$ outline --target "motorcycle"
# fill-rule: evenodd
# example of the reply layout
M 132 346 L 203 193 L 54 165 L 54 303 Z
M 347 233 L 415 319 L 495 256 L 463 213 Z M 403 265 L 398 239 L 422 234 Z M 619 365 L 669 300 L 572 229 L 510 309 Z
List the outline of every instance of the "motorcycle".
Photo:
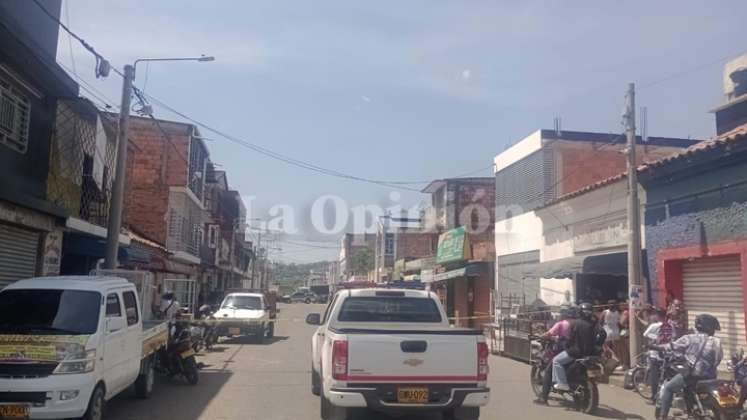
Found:
M 562 391 L 551 388 L 550 392 L 560 395 L 564 398 L 570 398 L 577 410 L 586 414 L 591 414 L 597 409 L 599 402 L 599 393 L 597 383 L 598 379 L 604 375 L 601 360 L 597 355 L 574 360 L 566 369 L 570 391 Z M 532 346 L 530 381 L 533 391 L 538 398 L 542 396 L 542 385 L 544 381 L 544 377 L 552 360 L 560 351 L 559 346 L 549 339 L 535 337 L 532 341 Z
M 739 394 L 735 386 L 734 381 L 717 379 L 709 380 L 687 380 L 684 389 L 676 395 L 673 406 L 677 406 L 684 411 L 689 418 L 720 420 L 733 420 L 739 417 L 741 409 L 738 405 L 739 399 Z M 660 370 L 660 385 L 664 383 L 679 373 L 689 372 L 690 368 L 687 362 L 682 357 L 671 352 L 664 352 L 661 356 L 662 363 Z M 656 397 L 655 417 L 659 418 L 658 413 L 660 404 L 658 392 Z
M 159 350 L 157 359 L 156 368 L 160 372 L 168 374 L 171 377 L 179 375 L 183 377 L 189 384 L 196 385 L 199 380 L 199 371 L 189 329 L 184 328 L 175 333 L 175 338 L 168 343 L 167 347 Z

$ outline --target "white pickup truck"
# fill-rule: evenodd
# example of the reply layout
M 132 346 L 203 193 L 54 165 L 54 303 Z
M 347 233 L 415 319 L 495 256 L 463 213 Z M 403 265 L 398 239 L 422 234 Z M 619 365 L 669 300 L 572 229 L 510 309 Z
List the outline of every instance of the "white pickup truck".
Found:
M 62 276 L 33 278 L 19 281 L 0 291 L 0 418 L 30 418 L 34 419 L 71 418 L 98 420 L 102 418 L 106 401 L 134 384 L 136 395 L 147 398 L 153 389 L 155 352 L 168 343 L 168 327 L 164 321 L 148 321 L 143 319 L 140 301 L 135 285 L 122 278 L 99 276 Z
M 309 314 L 306 323 L 319 326 L 312 339 L 312 393 L 321 396 L 321 419 L 357 418 L 355 411 L 364 408 L 389 414 L 398 414 L 414 412 L 442 412 L 446 419 L 473 420 L 479 418 L 479 407 L 488 404 L 490 391 L 486 384 L 488 371 L 488 349 L 482 333 L 475 330 L 452 328 L 436 295 L 425 291 L 386 289 L 342 290 L 336 294 L 323 314 Z

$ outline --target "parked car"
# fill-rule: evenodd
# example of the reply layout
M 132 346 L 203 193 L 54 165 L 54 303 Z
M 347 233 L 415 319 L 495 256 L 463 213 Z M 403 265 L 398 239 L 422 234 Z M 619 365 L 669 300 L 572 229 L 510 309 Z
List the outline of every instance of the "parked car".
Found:
M 313 303 L 317 303 L 319 299 L 316 294 L 308 290 L 301 290 L 295 292 L 291 294 L 289 298 L 291 303 L 298 303 L 302 302 L 308 304 Z
M 275 313 L 272 306 L 268 304 L 264 293 L 251 293 L 239 292 L 237 293 L 229 293 L 224 299 L 218 311 L 213 314 L 216 324 L 217 336 L 234 336 L 247 335 L 254 336 L 260 343 L 266 338 L 274 337 Z
M 139 297 L 135 285 L 122 278 L 99 276 L 61 276 L 32 278 L 13 283 L 0 292 L 0 387 L 3 391 L 3 403 L 0 407 L 0 418 L 81 418 L 91 420 L 101 420 L 106 402 L 134 384 L 136 393 L 140 398 L 147 398 L 153 390 L 155 353 L 165 347 L 168 340 L 168 327 L 165 321 L 152 321 L 144 319 Z
M 381 289 L 340 290 L 333 298 L 323 315 L 310 313 L 305 321 L 309 324 L 319 326 L 312 338 L 311 392 L 320 397 L 322 419 L 358 418 L 354 411 L 363 408 L 395 415 L 416 412 L 442 412 L 447 419 L 478 419 L 480 407 L 488 404 L 490 391 L 486 384 L 488 372 L 488 348 L 481 332 L 476 330 L 452 328 L 437 296 L 428 291 Z

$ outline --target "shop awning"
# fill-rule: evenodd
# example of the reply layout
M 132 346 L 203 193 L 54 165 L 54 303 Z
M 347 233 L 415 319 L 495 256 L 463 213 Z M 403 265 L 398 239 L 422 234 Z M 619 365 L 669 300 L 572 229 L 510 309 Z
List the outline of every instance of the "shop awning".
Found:
M 627 252 L 585 256 L 577 256 L 543 262 L 539 264 L 536 269 L 536 273 L 537 277 L 546 278 L 571 278 L 577 274 L 598 274 L 627 276 L 628 272 Z
M 80 255 L 97 258 L 104 258 L 106 253 L 106 239 L 84 234 L 72 232 L 66 232 L 63 238 L 63 254 L 71 254 Z M 125 247 L 120 244 L 118 251 L 118 260 L 126 260 L 128 256 L 129 247 Z
M 449 279 L 461 277 L 478 276 L 483 272 L 484 263 L 470 263 L 463 267 L 436 274 L 432 277 L 434 282 L 447 280 Z

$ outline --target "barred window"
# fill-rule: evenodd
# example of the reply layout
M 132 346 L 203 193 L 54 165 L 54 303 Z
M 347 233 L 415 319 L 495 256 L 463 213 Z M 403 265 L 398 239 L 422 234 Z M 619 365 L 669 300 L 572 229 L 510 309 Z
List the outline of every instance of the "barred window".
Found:
M 31 105 L 30 99 L 11 86 L 7 81 L 0 79 L 0 143 L 20 153 L 25 153 L 28 147 L 29 127 L 30 123 Z

